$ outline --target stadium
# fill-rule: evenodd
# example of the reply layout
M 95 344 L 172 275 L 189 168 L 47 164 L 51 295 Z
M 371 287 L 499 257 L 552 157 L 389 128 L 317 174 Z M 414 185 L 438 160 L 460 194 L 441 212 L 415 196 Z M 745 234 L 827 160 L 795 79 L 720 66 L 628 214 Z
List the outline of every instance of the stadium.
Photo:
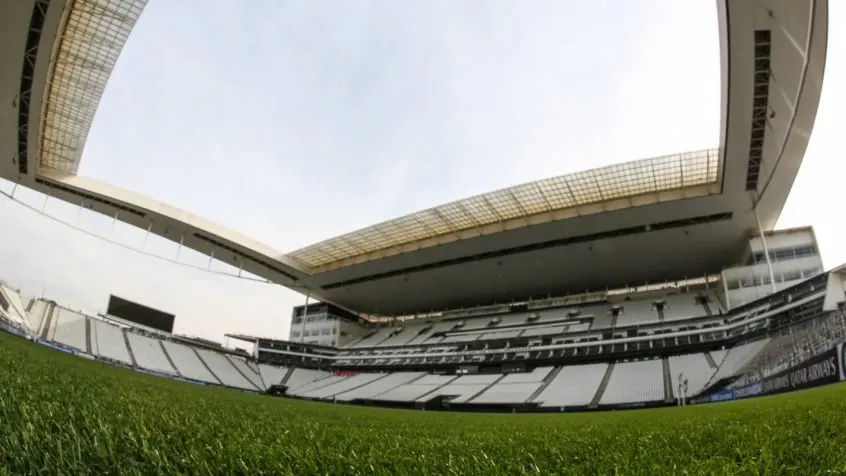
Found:
M 105 314 L 89 315 L 0 283 L 0 317 L 5 331 L 0 350 L 6 369 L 0 384 L 0 449 L 14 474 L 45 468 L 107 472 L 327 474 L 476 473 L 697 472 L 766 472 L 846 470 L 838 422 L 846 409 L 839 384 L 777 398 L 772 396 L 846 380 L 846 267 L 825 270 L 813 227 L 775 228 L 803 160 L 819 108 L 827 52 L 829 9 L 827 0 L 717 0 L 721 70 L 721 116 L 719 147 L 638 160 L 517 185 L 413 213 L 285 253 L 175 207 L 78 173 L 86 138 L 111 71 L 146 2 L 142 0 L 21 0 L 0 6 L 3 46 L 0 92 L 12 102 L 0 112 L 0 148 L 9 160 L 0 162 L 0 178 L 132 226 L 304 295 L 306 304 L 292 308 L 289 339 L 230 333 L 243 349 L 173 333 L 174 314 L 112 294 Z M 83 440 L 84 450 L 57 458 L 45 436 L 53 432 L 60 446 Z M 93 394 L 64 410 L 78 381 L 94 389 Z M 776 436 L 742 426 L 767 418 L 782 431 Z M 687 437 L 712 452 L 675 451 Z M 111 441 L 66 432 L 97 432 L 97 417 Z M 604 457 L 590 447 L 613 444 L 620 445 Z M 821 437 L 815 457 L 802 442 Z M 663 441 L 659 448 L 640 443 L 652 436 Z M 645 409 L 601 416 L 595 411 Z M 795 450 L 776 448 L 792 438 Z M 562 440 L 546 441 L 544 431 Z

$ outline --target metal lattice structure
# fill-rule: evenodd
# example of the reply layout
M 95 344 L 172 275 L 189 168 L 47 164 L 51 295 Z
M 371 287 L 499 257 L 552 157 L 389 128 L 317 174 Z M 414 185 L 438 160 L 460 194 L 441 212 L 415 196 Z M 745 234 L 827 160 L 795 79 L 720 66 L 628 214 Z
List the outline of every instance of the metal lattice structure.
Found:
M 290 253 L 290 257 L 319 272 L 380 257 L 490 233 L 553 220 L 708 194 L 717 192 L 712 185 L 719 185 L 720 158 L 718 148 L 634 161 L 527 183 L 457 201 L 395 219 L 324 241 Z M 682 195 L 662 193 L 680 190 Z
M 146 5 L 147 0 L 74 0 L 67 12 L 64 25 L 57 40 L 57 47 L 51 64 L 52 72 L 45 96 L 44 115 L 41 123 L 39 169 L 50 169 L 72 174 L 77 172 L 85 140 L 92 123 L 96 109 L 118 57 L 132 29 Z

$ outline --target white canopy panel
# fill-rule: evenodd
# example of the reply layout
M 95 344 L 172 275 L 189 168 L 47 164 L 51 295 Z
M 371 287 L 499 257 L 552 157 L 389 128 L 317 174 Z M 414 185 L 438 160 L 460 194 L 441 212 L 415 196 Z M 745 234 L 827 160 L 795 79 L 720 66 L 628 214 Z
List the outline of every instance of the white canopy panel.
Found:
M 52 70 L 44 101 L 44 119 L 41 123 L 39 169 L 50 169 L 73 174 L 77 173 L 84 144 L 97 107 L 113 68 L 131 30 L 145 7 L 147 0 L 74 0 L 66 14 L 66 20 L 56 40 L 58 46 L 51 65 Z

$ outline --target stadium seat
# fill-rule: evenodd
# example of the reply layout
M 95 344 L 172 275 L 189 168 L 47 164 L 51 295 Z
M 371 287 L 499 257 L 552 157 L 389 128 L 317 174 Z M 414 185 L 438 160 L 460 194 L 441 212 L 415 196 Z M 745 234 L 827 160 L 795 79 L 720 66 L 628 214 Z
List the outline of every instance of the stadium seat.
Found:
M 122 329 L 115 325 L 99 319 L 90 318 L 92 336 L 91 336 L 93 347 L 92 351 L 95 355 L 120 362 L 126 365 L 132 365 L 133 363 L 123 335 Z
M 127 336 L 131 350 L 138 366 L 153 371 L 173 374 L 177 374 L 177 370 L 173 368 L 160 343 L 161 340 L 141 335 L 135 332 L 127 332 Z
M 553 380 L 533 401 L 547 407 L 580 406 L 588 406 L 595 395 L 608 367 L 607 363 L 563 366 L 560 371 Z
M 55 306 L 52 321 L 52 325 L 47 334 L 48 339 L 71 347 L 83 351 L 87 351 L 86 324 L 87 317 L 80 313 Z
M 663 401 L 665 397 L 663 367 L 661 358 L 643 361 L 616 363 L 607 386 L 599 402 L 600 405 L 622 404 L 626 403 Z
M 222 384 L 206 367 L 192 348 L 179 343 L 164 340 L 163 344 L 175 367 L 183 377 L 215 384 Z

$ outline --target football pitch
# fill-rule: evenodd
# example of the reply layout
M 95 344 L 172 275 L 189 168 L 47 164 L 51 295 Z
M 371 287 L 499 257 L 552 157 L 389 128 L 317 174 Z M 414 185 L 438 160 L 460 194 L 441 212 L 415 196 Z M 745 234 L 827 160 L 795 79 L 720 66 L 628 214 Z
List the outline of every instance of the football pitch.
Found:
M 695 407 L 579 414 L 492 415 L 403 411 L 296 401 L 191 385 L 146 375 L 67 355 L 0 332 L 0 474 L 60 474 L 215 475 L 244 474 L 337 475 L 594 474 L 846 474 L 846 386 L 841 384 L 774 397 Z

